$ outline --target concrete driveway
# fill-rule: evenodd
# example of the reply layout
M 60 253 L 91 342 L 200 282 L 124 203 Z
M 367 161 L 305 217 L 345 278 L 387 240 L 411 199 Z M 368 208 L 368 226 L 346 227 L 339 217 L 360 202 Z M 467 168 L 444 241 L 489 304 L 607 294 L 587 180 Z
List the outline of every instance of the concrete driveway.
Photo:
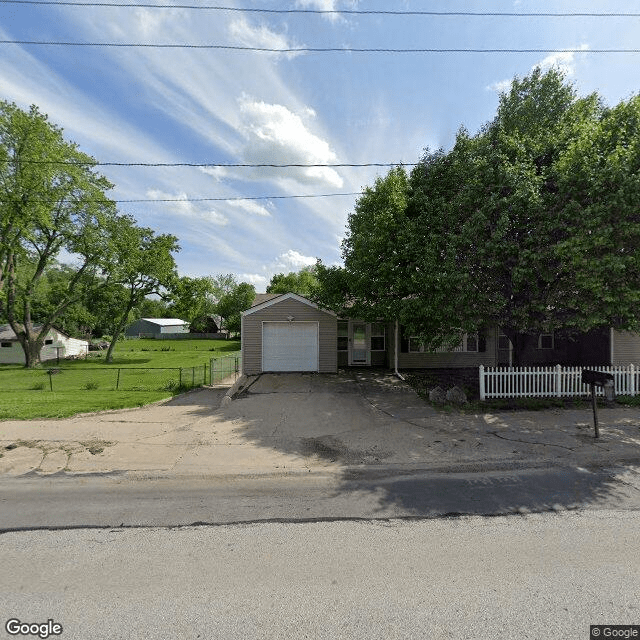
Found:
M 345 472 L 356 469 L 397 470 L 483 470 L 566 464 L 603 464 L 640 461 L 640 410 L 627 408 L 600 410 L 602 437 L 595 441 L 590 410 L 567 410 L 466 414 L 438 412 L 420 399 L 410 387 L 389 373 L 358 370 L 333 374 L 264 374 L 246 381 L 244 391 L 228 405 L 221 407 L 225 387 L 200 389 L 149 407 L 87 415 L 61 420 L 6 421 L 0 423 L 0 473 L 14 476 L 28 474 L 75 474 L 125 472 L 140 477 L 283 474 Z

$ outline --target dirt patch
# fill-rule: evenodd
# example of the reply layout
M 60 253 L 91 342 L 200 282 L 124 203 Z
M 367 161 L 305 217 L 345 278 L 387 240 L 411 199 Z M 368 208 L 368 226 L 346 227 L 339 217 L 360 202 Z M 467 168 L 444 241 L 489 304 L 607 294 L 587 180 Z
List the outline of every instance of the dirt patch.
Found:
M 77 452 L 79 446 L 90 452 L 93 456 L 102 453 L 106 447 L 112 446 L 116 443 L 104 440 L 93 439 L 88 441 L 75 442 L 71 441 L 58 443 L 39 440 L 18 440 L 3 447 L 7 451 L 11 451 L 20 447 L 41 449 L 44 454 L 60 450 L 68 453 Z
M 89 441 L 78 442 L 83 447 L 93 455 L 97 455 L 103 452 L 106 447 L 112 446 L 117 443 L 103 440 L 93 440 Z
M 311 456 L 315 455 L 321 459 L 331 462 L 339 461 L 348 464 L 374 464 L 390 457 L 393 453 L 380 451 L 375 447 L 370 450 L 357 450 L 348 447 L 341 441 L 333 436 L 323 436 L 318 438 L 307 438 L 301 439 L 301 453 L 306 456 Z

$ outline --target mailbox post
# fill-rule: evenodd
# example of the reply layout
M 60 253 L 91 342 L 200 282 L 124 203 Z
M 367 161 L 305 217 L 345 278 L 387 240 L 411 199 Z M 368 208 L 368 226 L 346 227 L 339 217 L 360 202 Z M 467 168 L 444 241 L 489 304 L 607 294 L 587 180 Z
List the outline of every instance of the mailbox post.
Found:
M 599 438 L 599 433 L 597 407 L 595 392 L 595 386 L 604 387 L 607 399 L 613 399 L 615 394 L 614 383 L 614 375 L 603 372 L 591 370 L 583 370 L 581 378 L 583 384 L 589 384 L 591 393 L 594 422 L 595 438 Z

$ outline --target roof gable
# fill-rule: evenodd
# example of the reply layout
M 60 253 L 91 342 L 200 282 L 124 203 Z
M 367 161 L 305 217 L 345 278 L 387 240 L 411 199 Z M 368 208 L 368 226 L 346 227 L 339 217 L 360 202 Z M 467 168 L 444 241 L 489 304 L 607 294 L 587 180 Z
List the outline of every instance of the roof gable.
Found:
M 272 297 L 256 304 L 242 313 L 243 316 L 249 315 L 284 301 L 287 300 L 295 300 L 310 307 L 314 308 L 329 315 L 335 316 L 334 312 L 321 308 L 316 304 L 304 297 L 294 293 L 286 293 L 284 294 L 272 294 Z

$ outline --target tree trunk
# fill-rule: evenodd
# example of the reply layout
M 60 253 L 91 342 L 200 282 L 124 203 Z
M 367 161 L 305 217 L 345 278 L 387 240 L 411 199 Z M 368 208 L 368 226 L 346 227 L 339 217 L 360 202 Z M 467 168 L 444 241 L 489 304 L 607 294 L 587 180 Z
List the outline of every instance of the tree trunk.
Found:
M 113 359 L 113 352 L 115 344 L 117 340 L 117 336 L 113 336 L 108 348 L 105 358 L 105 363 L 111 363 Z
M 122 333 L 126 325 L 129 314 L 134 305 L 130 304 L 127 308 L 116 328 L 114 332 L 105 357 L 105 363 L 111 363 L 113 360 L 113 352 L 117 341 L 119 337 Z
M 41 363 L 40 354 L 43 344 L 43 340 L 39 339 L 33 340 L 28 340 L 26 336 L 22 335 L 18 336 L 23 349 L 25 357 L 25 368 L 33 369 L 38 367 Z
M 511 356 L 512 354 L 512 360 L 511 365 L 515 367 L 519 366 L 520 360 L 520 354 L 522 347 L 522 335 L 514 329 L 504 327 L 502 328 L 503 334 L 507 336 L 511 343 L 512 347 Z

